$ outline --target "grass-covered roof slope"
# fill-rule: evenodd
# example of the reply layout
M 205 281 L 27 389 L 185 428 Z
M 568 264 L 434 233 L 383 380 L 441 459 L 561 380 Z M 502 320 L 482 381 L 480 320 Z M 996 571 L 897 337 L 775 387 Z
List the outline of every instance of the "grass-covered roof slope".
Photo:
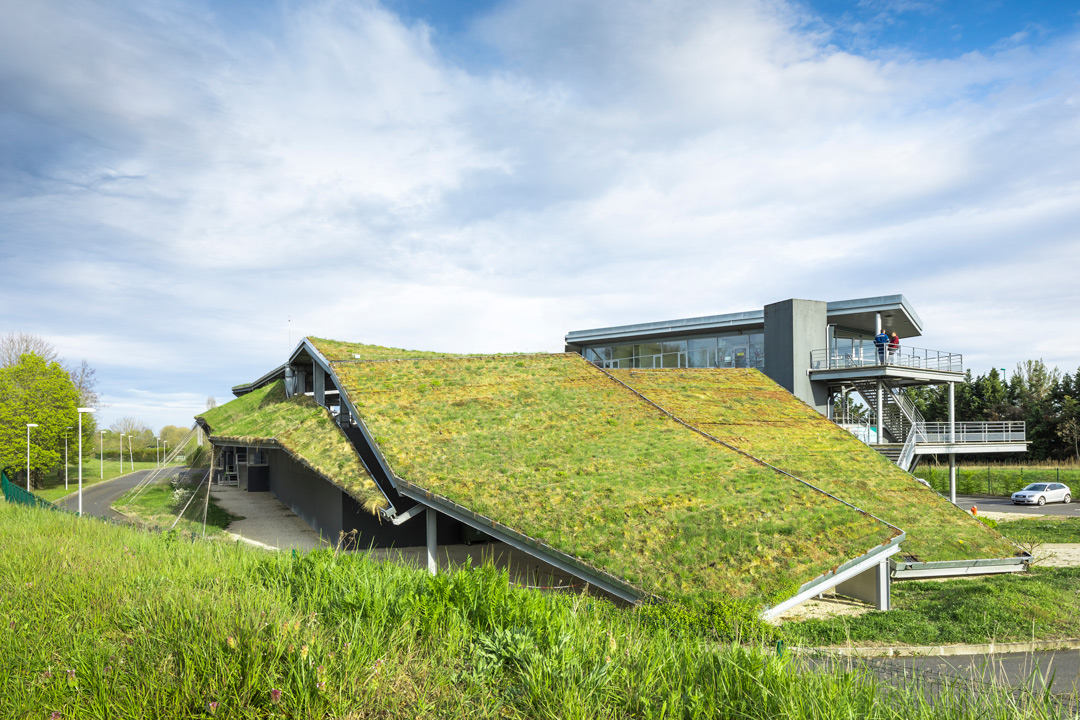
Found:
M 905 530 L 904 552 L 924 561 L 1014 557 L 1018 549 L 1000 535 L 919 482 L 872 449 L 798 399 L 758 371 L 751 369 L 669 369 L 661 370 L 614 370 L 611 374 L 693 426 L 801 478 Z
M 259 441 L 275 441 L 293 457 L 345 491 L 372 513 L 387 504 L 352 446 L 326 409 L 318 405 L 309 397 L 302 395 L 286 398 L 283 381 L 277 381 L 208 411 L 199 416 L 209 427 L 213 437 L 242 444 L 253 444 Z
M 897 536 L 895 528 L 683 427 L 574 354 L 471 357 L 367 362 L 353 358 L 332 363 L 339 380 L 397 476 L 651 593 L 662 597 L 710 600 L 735 597 L 768 604 L 788 597 L 805 583 Z
M 308 339 L 328 361 L 345 361 L 358 359 L 367 360 L 378 360 L 412 358 L 428 358 L 454 356 L 454 354 L 427 351 L 409 350 L 359 343 L 353 343 L 327 339 L 308 337 Z

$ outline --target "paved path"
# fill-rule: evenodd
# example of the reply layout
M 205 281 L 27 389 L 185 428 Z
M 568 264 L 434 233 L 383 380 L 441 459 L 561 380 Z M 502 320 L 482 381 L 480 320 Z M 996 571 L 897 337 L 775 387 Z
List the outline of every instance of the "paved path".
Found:
M 110 508 L 113 503 L 147 477 L 153 470 L 142 470 L 82 488 L 83 514 L 119 521 L 128 521 L 126 517 Z M 79 504 L 78 491 L 56 502 L 56 504 L 77 513 Z M 183 468 L 172 467 L 164 469 L 159 477 L 173 477 Z
M 212 496 L 219 507 L 244 518 L 231 522 L 226 533 L 247 543 L 270 549 L 290 549 L 309 550 L 328 546 L 313 529 L 291 510 L 283 504 L 271 492 L 248 492 L 233 486 L 211 485 Z
M 1007 498 L 971 496 L 957 495 L 957 505 L 970 512 L 971 505 L 976 505 L 980 511 L 1011 513 L 1021 516 L 1063 516 L 1080 517 L 1080 502 L 1075 501 L 1069 504 L 1053 503 L 1042 506 L 1035 506 L 1015 505 Z
M 1080 650 L 1045 651 L 1026 653 L 1009 653 L 960 657 L 915 657 L 883 659 L 886 664 L 898 669 L 927 671 L 931 674 L 940 674 L 981 683 L 996 683 L 1014 687 L 1022 685 L 1030 680 L 1038 690 L 1047 686 L 1054 695 L 1075 695 L 1080 689 Z

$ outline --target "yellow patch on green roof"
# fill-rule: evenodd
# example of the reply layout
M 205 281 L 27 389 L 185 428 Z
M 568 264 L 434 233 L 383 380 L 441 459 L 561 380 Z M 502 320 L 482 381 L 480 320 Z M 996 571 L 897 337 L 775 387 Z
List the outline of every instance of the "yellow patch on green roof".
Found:
M 897 531 L 873 518 L 705 438 L 671 420 L 574 354 L 400 360 L 392 363 L 355 361 L 331 363 L 345 390 L 396 476 L 660 596 L 712 600 L 731 596 L 769 603 L 790 596 L 799 586 L 890 540 Z
M 261 441 L 274 441 L 295 458 L 349 494 L 371 513 L 386 506 L 386 502 L 349 441 L 334 421 L 328 410 L 318 405 L 310 397 L 299 395 L 286 399 L 283 381 L 277 381 L 208 411 L 199 416 L 210 428 L 211 436 L 239 444 L 255 444 Z
M 926 561 L 1013 557 L 1018 550 L 1009 541 L 916 480 L 894 464 L 756 370 L 732 369 L 609 370 L 613 375 L 687 423 L 874 514 L 906 531 L 903 551 Z

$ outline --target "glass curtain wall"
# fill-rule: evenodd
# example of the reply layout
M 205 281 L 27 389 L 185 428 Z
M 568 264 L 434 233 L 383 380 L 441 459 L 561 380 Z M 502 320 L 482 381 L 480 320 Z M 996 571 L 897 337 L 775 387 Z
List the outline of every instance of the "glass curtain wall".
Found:
M 740 335 L 722 335 L 679 340 L 668 340 L 657 342 L 586 347 L 583 355 L 586 359 L 604 368 L 757 368 L 764 369 L 764 333 L 749 333 Z

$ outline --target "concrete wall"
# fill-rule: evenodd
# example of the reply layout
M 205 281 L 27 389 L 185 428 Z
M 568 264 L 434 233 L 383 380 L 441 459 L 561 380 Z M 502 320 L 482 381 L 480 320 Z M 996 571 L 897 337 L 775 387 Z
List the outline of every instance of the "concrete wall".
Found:
M 282 450 L 271 450 L 268 454 L 270 491 L 325 539 L 336 545 L 342 526 L 342 491 L 296 460 Z
M 811 363 L 811 351 L 827 347 L 827 303 L 820 301 L 790 299 L 768 305 L 764 307 L 765 351 L 765 374 L 822 414 L 826 414 L 828 407 L 828 393 L 826 383 L 812 383 L 807 373 Z

